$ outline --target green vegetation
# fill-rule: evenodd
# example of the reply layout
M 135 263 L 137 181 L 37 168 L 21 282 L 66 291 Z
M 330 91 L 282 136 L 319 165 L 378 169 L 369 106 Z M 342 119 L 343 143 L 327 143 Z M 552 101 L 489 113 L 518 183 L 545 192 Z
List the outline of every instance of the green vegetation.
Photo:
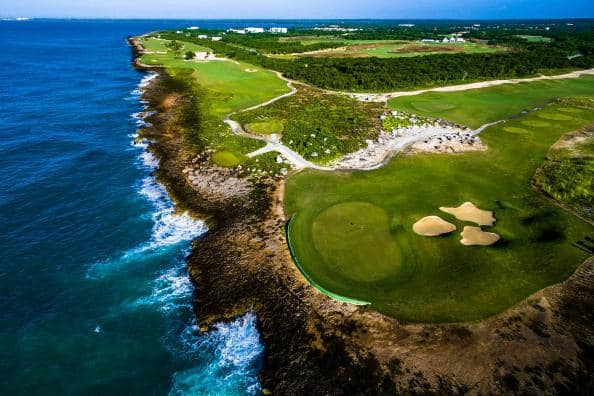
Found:
M 485 44 L 468 44 L 468 53 L 451 53 L 427 55 L 422 57 L 364 58 L 304 57 L 278 58 L 270 55 L 274 52 L 284 52 L 273 50 L 278 46 L 299 44 L 305 50 L 312 50 L 316 44 L 303 44 L 299 41 L 282 41 L 277 37 L 246 35 L 238 38 L 231 34 L 222 41 L 216 42 L 183 35 L 185 41 L 212 48 L 217 54 L 281 72 L 287 77 L 307 82 L 322 88 L 356 91 L 384 91 L 406 90 L 493 79 L 526 77 L 545 73 L 552 74 L 574 69 L 582 69 L 594 66 L 594 37 L 581 33 L 583 37 L 576 34 L 569 40 L 556 39 L 549 43 L 530 43 L 513 36 L 523 32 L 512 31 L 490 43 L 508 47 L 508 51 L 489 53 L 476 53 L 478 48 L 484 48 Z M 431 39 L 454 33 L 451 28 L 429 29 L 392 30 L 388 31 L 375 27 L 373 32 L 363 32 L 351 33 L 341 36 L 341 40 L 355 39 L 373 40 L 418 39 L 419 34 Z M 161 38 L 174 40 L 181 36 L 172 32 L 162 32 Z M 333 33 L 328 44 L 334 47 L 342 45 Z M 576 51 L 584 56 L 569 59 Z M 319 32 L 314 32 L 317 41 L 323 35 Z M 300 32 L 300 36 L 305 35 L 312 32 Z M 465 48 L 461 42 L 459 48 Z M 239 39 L 243 44 L 236 43 Z M 513 40 L 509 41 L 511 33 Z
M 502 311 L 543 287 L 566 279 L 587 256 L 586 252 L 575 247 L 592 233 L 592 227 L 553 204 L 531 187 L 530 181 L 551 145 L 563 134 L 594 122 L 594 113 L 569 104 L 555 104 L 543 111 L 549 114 L 572 114 L 572 120 L 551 120 L 549 126 L 536 128 L 526 126 L 526 122 L 541 121 L 538 111 L 489 128 L 483 132 L 482 139 L 489 147 L 488 151 L 453 155 L 430 154 L 398 157 L 382 169 L 368 172 L 348 172 L 334 173 L 306 171 L 292 177 L 287 181 L 286 212 L 293 217 L 290 230 L 291 245 L 303 271 L 321 287 L 339 295 L 371 303 L 380 312 L 406 320 L 435 322 L 478 320 Z M 465 225 L 471 225 L 439 211 L 439 206 L 455 206 L 467 200 L 482 208 L 495 211 L 497 224 L 485 229 L 500 234 L 503 240 L 491 247 L 465 247 L 459 243 L 459 233 Z M 421 218 L 433 213 L 457 225 L 458 231 L 450 235 L 432 238 L 422 237 L 412 232 L 412 225 Z M 476 101 L 467 113 L 480 115 L 487 108 Z M 590 80 L 576 80 L 582 84 L 591 84 Z M 443 112 L 445 118 L 457 118 Z
M 504 47 L 498 47 L 490 46 L 485 43 L 476 43 L 472 42 L 458 43 L 426 43 L 406 41 L 402 41 L 382 40 L 378 41 L 369 40 L 348 40 L 343 42 L 343 46 L 330 51 L 321 51 L 307 56 L 336 57 L 370 57 L 385 58 L 408 57 L 453 53 L 491 53 L 504 50 Z
M 320 163 L 326 163 L 343 155 L 357 150 L 365 145 L 365 139 L 375 139 L 379 133 L 379 118 L 384 110 L 383 105 L 375 103 L 364 103 L 343 96 L 328 94 L 324 94 L 310 88 L 300 87 L 296 94 L 282 99 L 270 105 L 247 112 L 234 115 L 233 118 L 244 125 L 252 125 L 260 123 L 283 123 L 282 142 L 309 160 Z
M 235 154 L 229 151 L 225 150 L 220 150 L 222 151 L 217 151 L 212 154 L 211 159 L 215 164 L 225 167 L 233 167 L 238 165 L 241 163 L 241 159 Z
M 432 92 L 414 96 L 405 96 L 389 100 L 388 104 L 390 108 L 432 117 L 442 117 L 460 124 L 475 128 L 486 123 L 503 119 L 526 110 L 530 110 L 545 105 L 556 97 L 585 96 L 594 94 L 594 77 L 585 76 L 578 79 L 567 79 L 515 84 L 507 84 L 488 88 L 446 93 Z M 542 120 L 529 120 L 533 127 Z
M 279 121 L 275 120 L 269 120 L 271 121 L 257 122 L 253 122 L 246 125 L 247 130 L 252 133 L 261 134 L 278 134 L 282 132 L 284 128 L 283 123 Z
M 566 205 L 583 217 L 594 222 L 594 124 L 575 133 L 569 134 L 552 147 L 547 156 L 547 160 L 539 169 L 534 178 L 535 185 L 549 196 Z M 570 107 L 558 108 L 558 110 L 566 113 L 577 114 L 582 112 L 594 110 L 594 102 L 570 102 L 575 105 L 579 105 L 581 108 Z
M 546 37 L 537 35 L 518 35 L 514 37 L 517 37 L 526 40 L 526 41 L 531 43 L 538 42 L 536 43 L 543 42 L 550 42 L 554 40 L 550 37 Z
M 262 142 L 234 135 L 223 121 L 223 117 L 228 113 L 253 106 L 271 99 L 289 91 L 286 83 L 278 78 L 273 72 L 256 68 L 250 64 L 225 60 L 202 61 L 184 60 L 181 49 L 191 48 L 195 49 L 197 45 L 177 40 L 174 48 L 170 45 L 166 54 L 144 54 L 140 60 L 143 64 L 164 66 L 186 96 L 186 103 L 179 108 L 180 122 L 184 127 L 186 137 L 197 151 L 212 149 L 217 151 L 212 158 L 215 163 L 224 166 L 235 166 L 246 161 L 245 154 L 262 147 Z M 148 40 L 143 41 L 164 41 L 154 39 Z

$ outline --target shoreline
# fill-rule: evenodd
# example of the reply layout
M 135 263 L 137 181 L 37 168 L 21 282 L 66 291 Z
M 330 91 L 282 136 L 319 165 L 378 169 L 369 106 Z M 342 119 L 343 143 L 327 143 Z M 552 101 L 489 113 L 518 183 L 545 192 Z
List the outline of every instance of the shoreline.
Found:
M 257 315 L 260 333 L 266 349 L 261 377 L 262 389 L 278 394 L 356 394 L 409 393 L 508 393 L 519 389 L 537 392 L 541 389 L 528 367 L 538 367 L 544 385 L 570 389 L 588 381 L 592 371 L 587 365 L 587 352 L 594 344 L 593 315 L 591 308 L 594 302 L 594 259 L 587 260 L 566 282 L 543 289 L 501 314 L 477 323 L 458 323 L 442 324 L 406 323 L 382 315 L 365 306 L 356 306 L 331 300 L 309 284 L 292 261 L 284 232 L 286 221 L 283 205 L 284 181 L 270 180 L 253 184 L 249 192 L 221 199 L 210 191 L 190 184 L 183 170 L 189 167 L 217 176 L 217 188 L 224 188 L 226 180 L 235 177 L 208 163 L 208 159 L 189 152 L 179 135 L 166 133 L 174 123 L 173 110 L 184 98 L 168 90 L 163 83 L 169 76 L 159 67 L 159 76 L 152 81 L 143 96 L 155 114 L 147 118 L 152 125 L 142 134 L 156 141 L 149 148 L 161 161 L 156 177 L 163 182 L 177 207 L 189 210 L 207 221 L 209 232 L 194 242 L 188 260 L 188 271 L 195 287 L 194 306 L 197 323 L 204 332 L 217 321 L 230 319 L 251 310 Z M 130 44 L 136 52 L 138 45 L 131 40 Z M 141 65 L 135 62 L 137 69 L 144 70 Z

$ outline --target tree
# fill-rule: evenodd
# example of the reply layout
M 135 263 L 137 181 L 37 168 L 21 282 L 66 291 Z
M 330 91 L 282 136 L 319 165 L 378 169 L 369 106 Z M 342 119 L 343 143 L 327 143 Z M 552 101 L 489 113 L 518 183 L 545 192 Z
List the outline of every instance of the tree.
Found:
M 192 51 L 187 51 L 185 54 L 185 59 L 188 60 L 195 58 L 196 54 Z

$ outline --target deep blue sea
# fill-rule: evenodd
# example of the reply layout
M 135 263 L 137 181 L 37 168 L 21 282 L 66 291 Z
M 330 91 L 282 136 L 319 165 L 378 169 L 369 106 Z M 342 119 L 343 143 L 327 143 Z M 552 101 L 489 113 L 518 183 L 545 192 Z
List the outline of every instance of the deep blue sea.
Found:
M 0 175 L 0 395 L 66 395 L 89 394 L 111 395 L 260 394 L 257 376 L 265 347 L 260 341 L 255 314 L 248 313 L 232 322 L 218 324 L 211 333 L 200 335 L 194 325 L 191 299 L 193 288 L 187 276 L 185 259 L 192 240 L 207 231 L 203 224 L 185 215 L 177 216 L 165 191 L 151 175 L 158 161 L 146 152 L 143 144 L 132 144 L 144 105 L 139 98 L 139 87 L 151 77 L 134 70 L 125 37 L 154 30 L 195 25 L 207 27 L 271 25 L 267 22 L 195 21 L 129 21 L 33 20 L 24 22 L 0 21 Z

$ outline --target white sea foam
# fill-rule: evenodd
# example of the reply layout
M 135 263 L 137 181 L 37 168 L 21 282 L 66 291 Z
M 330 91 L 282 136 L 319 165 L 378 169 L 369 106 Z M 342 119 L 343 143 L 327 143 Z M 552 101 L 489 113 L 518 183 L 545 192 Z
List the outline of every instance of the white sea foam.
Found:
M 255 313 L 249 312 L 233 321 L 217 323 L 209 333 L 199 333 L 197 325 L 189 325 L 182 334 L 183 349 L 190 359 L 202 362 L 202 365 L 175 373 L 173 377 L 173 384 L 169 395 L 220 394 L 245 394 L 252 395 L 259 394 L 261 390 L 257 377 L 258 372 L 264 347 L 260 341 L 256 323 Z

